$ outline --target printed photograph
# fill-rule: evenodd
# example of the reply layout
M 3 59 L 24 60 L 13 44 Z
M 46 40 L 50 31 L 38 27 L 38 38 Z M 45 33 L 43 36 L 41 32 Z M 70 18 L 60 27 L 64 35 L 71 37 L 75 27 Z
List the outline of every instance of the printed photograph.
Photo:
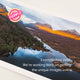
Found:
M 1 60 L 19 67 L 26 70 L 33 72 L 50 79 L 53 80 L 80 80 L 80 14 L 79 7 L 80 7 L 79 3 L 76 2 L 80 0 L 76 0 L 34 0 L 0 0 L 0 60 Z

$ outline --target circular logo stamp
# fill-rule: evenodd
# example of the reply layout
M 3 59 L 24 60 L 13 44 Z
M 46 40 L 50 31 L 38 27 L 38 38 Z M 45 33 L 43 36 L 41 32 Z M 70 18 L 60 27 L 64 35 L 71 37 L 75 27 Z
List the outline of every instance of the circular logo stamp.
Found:
M 14 22 L 18 22 L 21 18 L 23 13 L 22 12 L 22 11 L 16 8 L 12 9 L 11 9 L 8 14 L 8 19 L 9 17 L 10 21 Z

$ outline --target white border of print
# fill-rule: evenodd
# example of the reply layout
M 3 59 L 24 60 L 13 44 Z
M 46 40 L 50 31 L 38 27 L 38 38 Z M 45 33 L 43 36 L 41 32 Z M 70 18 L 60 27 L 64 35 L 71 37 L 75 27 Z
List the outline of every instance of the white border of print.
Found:
M 31 72 L 27 70 L 25 70 L 21 68 L 8 63 L 1 60 L 0 60 L 0 68 L 2 70 L 3 69 L 4 70 L 4 73 L 1 73 L 1 71 L 0 71 L 0 76 L 2 75 L 3 76 L 5 77 L 5 80 L 9 80 L 7 79 L 8 77 L 10 77 L 10 76 L 7 76 L 7 78 L 6 77 L 5 75 L 7 75 L 7 74 L 12 74 L 13 76 L 11 78 L 13 78 L 11 80 L 14 80 L 15 79 L 16 80 L 16 77 L 14 76 L 16 74 L 16 75 L 18 74 L 18 75 L 20 75 L 20 76 L 16 76 L 20 78 L 21 77 L 24 76 L 25 77 L 25 79 L 23 79 L 23 80 L 51 80 L 47 78 L 39 75 L 35 73 Z M 19 79 L 17 78 L 17 80 L 22 80 L 22 79 Z M 1 79 L 1 76 L 0 79 Z M 10 72 L 11 71 L 11 73 Z M 14 72 L 12 73 L 12 72 Z M 8 70 L 9 70 L 9 71 Z

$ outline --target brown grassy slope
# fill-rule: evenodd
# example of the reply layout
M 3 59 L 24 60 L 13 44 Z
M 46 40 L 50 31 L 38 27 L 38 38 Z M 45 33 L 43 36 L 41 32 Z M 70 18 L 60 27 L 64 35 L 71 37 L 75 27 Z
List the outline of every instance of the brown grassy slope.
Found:
M 80 40 L 76 40 L 62 36 L 54 34 L 52 34 L 46 31 L 38 29 L 37 27 L 35 31 L 31 30 L 27 30 L 31 33 L 33 34 L 31 35 L 34 35 L 42 39 L 42 41 L 46 43 L 54 49 L 59 51 L 65 54 L 70 58 L 73 60 L 77 60 L 75 61 L 80 62 Z

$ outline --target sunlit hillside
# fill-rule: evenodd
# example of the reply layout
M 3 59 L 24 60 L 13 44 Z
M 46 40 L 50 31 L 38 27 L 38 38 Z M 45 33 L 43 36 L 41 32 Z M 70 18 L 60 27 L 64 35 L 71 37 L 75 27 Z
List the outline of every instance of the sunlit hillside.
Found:
M 4 16 L 7 16 L 8 15 L 8 11 L 7 13 L 5 9 L 0 7 L 0 14 Z
M 80 40 L 80 37 L 76 35 L 62 31 L 58 30 L 53 30 L 49 28 L 44 27 L 46 26 L 36 25 L 39 29 L 44 30 L 53 34 L 55 34 L 66 37 L 71 38 L 76 40 Z

